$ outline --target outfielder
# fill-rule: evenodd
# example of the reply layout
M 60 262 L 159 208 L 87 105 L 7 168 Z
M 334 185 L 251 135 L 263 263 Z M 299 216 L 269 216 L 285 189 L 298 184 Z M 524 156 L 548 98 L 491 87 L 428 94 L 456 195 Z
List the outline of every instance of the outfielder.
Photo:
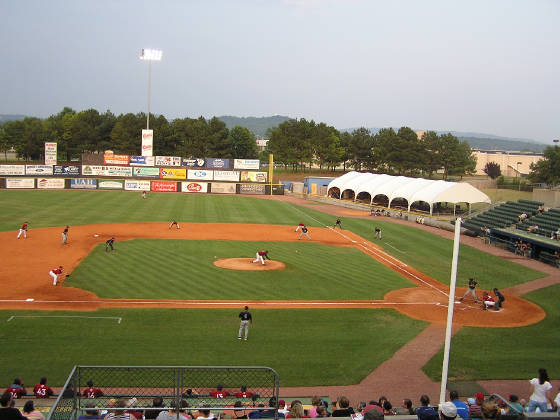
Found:
M 28 223 L 27 221 L 23 223 L 19 230 L 17 237 L 18 240 L 23 233 L 24 240 L 25 239 L 27 235 Z
M 298 240 L 300 240 L 304 234 L 309 240 L 311 240 L 310 236 L 309 236 L 307 227 L 305 226 L 303 226 L 299 235 Z
M 50 271 L 49 274 L 53 279 L 53 286 L 56 286 L 57 282 L 58 275 L 62 274 L 63 270 L 63 267 L 61 266 L 57 267 L 59 268 L 55 268 Z
M 463 301 L 465 297 L 467 297 L 471 293 L 475 301 L 475 303 L 478 303 L 478 301 L 477 297 L 475 293 L 475 289 L 478 283 L 476 282 L 474 278 L 469 278 L 469 281 L 468 288 L 464 296 L 459 299 L 461 301 Z
M 266 259 L 270 260 L 270 258 L 268 256 L 268 251 L 266 250 L 264 251 L 258 251 L 256 254 L 256 259 L 251 262 L 254 263 L 258 263 L 259 261 L 263 264 L 261 265 L 265 265 L 264 259 Z
M 241 340 L 242 338 L 243 330 L 245 330 L 244 336 L 244 340 L 247 341 L 249 329 L 250 324 L 252 327 L 252 317 L 250 313 L 248 311 L 248 306 L 245 306 L 243 311 L 239 313 L 238 317 L 241 319 L 240 325 L 238 333 L 238 339 Z
M 381 228 L 380 228 L 376 226 L 374 230 L 375 232 L 375 238 L 383 239 L 382 238 L 382 233 Z

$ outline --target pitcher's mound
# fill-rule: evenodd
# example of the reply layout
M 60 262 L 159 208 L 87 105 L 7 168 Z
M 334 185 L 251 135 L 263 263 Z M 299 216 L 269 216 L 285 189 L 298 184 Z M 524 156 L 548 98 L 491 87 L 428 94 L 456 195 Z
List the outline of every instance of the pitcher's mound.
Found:
M 218 267 L 223 268 L 236 270 L 249 271 L 258 271 L 281 270 L 285 269 L 285 264 L 279 261 L 270 260 L 266 260 L 264 266 L 260 263 L 252 263 L 253 259 L 249 258 L 228 258 L 224 259 L 219 259 L 215 260 L 213 264 Z

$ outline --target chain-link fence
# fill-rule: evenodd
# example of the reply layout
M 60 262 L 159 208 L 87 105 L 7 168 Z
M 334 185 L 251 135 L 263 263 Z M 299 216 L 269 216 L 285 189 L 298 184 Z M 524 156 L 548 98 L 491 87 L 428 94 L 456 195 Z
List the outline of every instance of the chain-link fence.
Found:
M 146 418 L 154 418 L 162 411 L 168 411 L 169 418 L 178 418 L 182 415 L 199 411 L 206 417 L 209 410 L 218 418 L 225 412 L 240 411 L 250 412 L 254 410 L 267 411 L 267 418 L 277 418 L 279 381 L 278 375 L 273 369 L 266 367 L 169 367 L 75 366 L 50 412 L 47 419 L 75 419 L 84 414 L 105 414 L 112 411 L 116 416 L 125 411 L 142 415 Z

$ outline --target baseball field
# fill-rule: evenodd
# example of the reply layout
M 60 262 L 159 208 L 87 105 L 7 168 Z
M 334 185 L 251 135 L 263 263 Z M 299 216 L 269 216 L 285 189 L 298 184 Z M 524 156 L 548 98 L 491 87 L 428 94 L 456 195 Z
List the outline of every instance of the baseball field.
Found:
M 136 193 L 95 191 L 1 191 L 0 196 L 0 248 L 3 259 L 0 270 L 0 322 L 2 381 L 7 385 L 16 376 L 32 381 L 47 375 L 52 385 L 62 385 L 73 365 L 265 365 L 278 371 L 282 386 L 355 385 L 433 323 L 444 324 L 451 262 L 452 241 L 418 228 L 337 208 L 344 229 L 331 229 L 336 217 L 317 206 L 300 205 L 281 197 L 270 199 L 233 196 L 151 193 L 146 200 Z M 560 357 L 554 349 L 560 344 L 559 284 L 522 294 L 514 288 L 550 275 L 461 244 L 457 294 L 463 295 L 468 277 L 476 276 L 482 290 L 505 289 L 506 301 L 502 312 L 483 311 L 471 302 L 457 306 L 456 321 L 462 328 L 455 334 L 450 363 L 450 377 L 455 380 L 516 379 L 532 378 L 539 367 L 545 367 L 556 377 L 560 369 Z M 236 258 L 250 265 L 258 250 L 267 249 L 272 260 L 284 263 L 280 270 L 221 268 L 217 262 Z M 237 340 L 238 314 L 247 303 L 255 320 L 247 342 Z M 422 368 L 431 379 L 439 378 L 441 351 Z M 68 277 L 60 285 L 52 286 L 49 270 L 62 264 Z M 311 239 L 299 239 L 294 227 L 301 221 L 308 226 Z M 17 230 L 23 221 L 29 221 L 28 239 L 16 239 Z M 59 243 L 64 225 L 70 225 L 68 245 Z M 105 241 L 115 236 L 115 251 L 106 252 Z M 383 239 L 373 238 L 374 225 L 382 228 Z M 179 220 L 181 229 L 169 229 L 170 220 Z

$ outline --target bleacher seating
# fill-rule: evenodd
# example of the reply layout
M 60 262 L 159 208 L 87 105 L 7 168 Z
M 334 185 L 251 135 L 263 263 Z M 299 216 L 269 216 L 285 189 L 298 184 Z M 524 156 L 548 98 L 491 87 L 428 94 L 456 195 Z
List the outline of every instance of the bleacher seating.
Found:
M 530 218 L 534 215 L 536 215 L 539 207 L 544 203 L 527 200 L 518 200 L 518 202 L 509 201 L 492 208 L 471 218 L 467 219 L 464 223 L 464 227 L 476 233 L 481 233 L 481 228 L 485 226 L 491 229 L 494 228 L 503 228 L 511 226 L 519 221 L 519 217 L 522 213 L 526 213 Z M 560 210 L 558 214 L 560 217 Z
M 556 232 L 560 227 L 560 209 L 551 209 L 541 214 L 534 216 L 521 222 L 516 224 L 516 227 L 521 230 L 528 231 L 530 226 L 537 225 L 538 229 L 532 233 L 543 235 L 549 237 L 550 237 L 552 232 Z

